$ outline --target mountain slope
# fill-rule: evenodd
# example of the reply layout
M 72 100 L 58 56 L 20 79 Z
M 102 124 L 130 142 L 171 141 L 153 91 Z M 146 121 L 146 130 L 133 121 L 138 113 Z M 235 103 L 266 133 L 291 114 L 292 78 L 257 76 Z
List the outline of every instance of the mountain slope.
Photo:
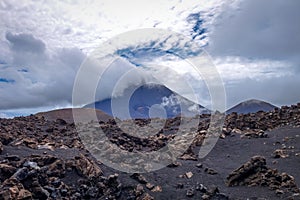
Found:
M 79 120 L 81 122 L 89 122 L 92 118 L 95 113 L 95 111 L 94 109 L 82 108 L 66 108 L 64 109 L 59 109 L 46 112 L 42 112 L 35 114 L 38 116 L 42 116 L 46 119 L 50 121 L 54 121 L 59 118 L 64 120 L 68 123 L 72 123 L 74 122 L 73 115 L 76 114 L 77 116 L 77 120 Z M 110 119 L 112 119 L 112 117 L 101 111 L 97 110 L 96 111 L 96 115 L 99 121 L 103 121 L 106 122 Z
M 122 96 L 107 99 L 86 105 L 85 108 L 95 108 L 105 112 L 111 116 L 117 117 L 121 119 L 138 118 L 151 118 L 155 117 L 166 118 L 170 118 L 174 117 L 183 113 L 186 115 L 193 115 L 201 113 L 205 113 L 209 112 L 207 109 L 200 105 L 198 105 L 180 96 L 168 88 L 162 85 L 152 84 L 151 85 L 147 84 L 139 87 L 135 90 L 131 88 L 125 90 Z
M 226 113 L 229 114 L 235 112 L 239 114 L 255 113 L 256 112 L 261 111 L 265 111 L 265 112 L 274 110 L 277 107 L 271 104 L 260 100 L 252 99 L 240 103 L 233 107 L 227 110 Z

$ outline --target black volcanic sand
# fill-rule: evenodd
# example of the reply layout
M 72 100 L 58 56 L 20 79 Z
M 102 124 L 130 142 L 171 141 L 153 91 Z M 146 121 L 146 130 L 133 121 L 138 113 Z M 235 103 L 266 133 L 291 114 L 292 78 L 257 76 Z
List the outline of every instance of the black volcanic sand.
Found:
M 204 159 L 197 159 L 197 155 L 207 127 L 203 120 L 199 127 L 197 138 L 193 143 L 187 157 L 179 158 L 174 164 L 154 172 L 142 174 L 129 174 L 109 168 L 93 158 L 83 146 L 74 126 L 61 119 L 49 121 L 41 116 L 31 116 L 12 119 L 0 119 L 0 199 L 145 199 L 284 199 L 300 199 L 299 193 L 300 177 L 300 105 L 296 106 L 286 107 L 272 112 L 243 115 L 232 114 L 227 116 L 223 132 L 215 147 Z M 156 138 L 140 141 L 121 132 L 118 136 L 119 131 L 111 120 L 101 125 L 107 128 L 107 136 L 116 144 L 125 149 L 131 149 L 143 145 L 147 145 L 152 149 L 156 149 L 165 145 L 171 137 L 172 126 L 176 132 L 177 119 L 172 119 L 165 128 L 168 135 L 159 134 Z M 142 119 L 141 124 L 146 123 Z M 190 158 L 188 161 L 183 158 Z
M 220 139 L 214 148 L 206 158 L 197 161 L 177 160 L 183 165 L 176 167 L 167 167 L 154 172 L 143 174 L 147 181 L 153 184 L 162 186 L 162 192 L 147 192 L 157 199 L 189 199 L 186 195 L 187 190 L 194 188 L 196 189 L 197 185 L 202 184 L 209 189 L 218 188 L 220 192 L 225 194 L 232 199 L 281 199 L 285 199 L 292 194 L 282 195 L 278 195 L 267 187 L 249 187 L 245 186 L 227 187 L 225 183 L 227 177 L 232 171 L 248 161 L 252 156 L 260 155 L 266 158 L 268 167 L 278 169 L 279 172 L 286 172 L 294 177 L 297 185 L 300 185 L 300 155 L 296 156 L 297 153 L 300 153 L 300 128 L 285 127 L 269 132 L 268 131 L 269 138 L 247 139 L 241 139 L 239 135 L 233 135 L 224 139 Z M 277 149 L 282 147 L 282 144 L 295 148 L 287 150 L 289 157 L 285 158 L 274 158 L 273 152 Z M 120 173 L 120 180 L 128 183 L 128 174 L 124 173 Z M 179 179 L 179 176 L 191 171 L 194 175 L 189 179 L 185 177 Z M 201 199 L 203 193 L 196 191 L 192 199 Z M 214 170 L 218 174 L 211 175 L 204 171 L 206 168 Z M 103 165 L 101 169 L 114 173 L 115 171 Z M 183 188 L 178 188 L 178 184 L 184 184 Z M 196 165 L 200 163 L 203 165 L 199 169 Z M 130 181 L 133 185 L 138 183 Z M 300 199 L 300 197 L 295 197 L 292 199 Z M 285 142 L 286 138 L 290 139 Z M 195 148 L 195 153 L 198 151 Z

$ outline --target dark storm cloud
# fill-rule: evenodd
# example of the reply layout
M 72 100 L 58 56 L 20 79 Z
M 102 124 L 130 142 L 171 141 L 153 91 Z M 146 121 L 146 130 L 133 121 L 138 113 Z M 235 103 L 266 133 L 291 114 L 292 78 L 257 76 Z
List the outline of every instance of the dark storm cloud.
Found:
M 12 59 L 12 63 L 6 63 L 7 67 L 0 69 L 0 74 L 6 77 L 0 77 L 0 91 L 1 97 L 0 106 L 0 110 L 16 109 L 21 108 L 31 108 L 45 106 L 66 105 L 71 103 L 72 91 L 73 83 L 78 69 L 85 56 L 78 48 L 58 48 L 51 51 L 47 48 L 46 44 L 41 40 L 29 34 L 17 34 L 7 33 L 6 38 L 11 44 L 9 55 Z
M 7 32 L 5 36 L 8 41 L 10 42 L 12 50 L 14 51 L 21 52 L 30 52 L 40 54 L 44 53 L 46 47 L 45 43 L 41 40 L 34 37 L 33 35 L 29 34 L 23 34 L 25 33 L 17 34 L 12 34 L 11 32 Z
M 23 33 L 18 34 L 14 34 L 10 32 L 6 32 L 5 38 L 7 41 L 10 48 L 10 54 L 12 58 L 12 63 L 9 64 L 22 65 L 34 65 L 42 67 L 42 66 L 47 58 L 46 52 L 46 44 L 41 40 L 35 37 L 31 34 Z
M 243 1 L 240 5 L 239 9 L 228 9 L 222 14 L 216 22 L 216 26 L 210 35 L 210 49 L 213 54 L 217 56 L 239 56 L 257 59 L 271 59 L 276 60 L 295 59 L 299 56 L 300 48 L 300 25 L 299 21 L 300 17 L 300 0 L 291 0 L 287 1 L 275 0 L 270 1 L 264 0 L 252 0 L 250 1 Z

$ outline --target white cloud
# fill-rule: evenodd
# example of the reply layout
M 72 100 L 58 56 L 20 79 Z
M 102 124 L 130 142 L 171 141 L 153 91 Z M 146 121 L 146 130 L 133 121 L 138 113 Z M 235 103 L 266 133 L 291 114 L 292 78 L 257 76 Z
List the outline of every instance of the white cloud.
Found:
M 4 31 L 9 31 L 13 33 L 27 33 L 32 34 L 38 38 L 43 38 L 50 48 L 55 47 L 72 47 L 76 46 L 89 52 L 102 42 L 116 35 L 130 30 L 142 28 L 149 28 L 153 27 L 167 29 L 190 35 L 194 24 L 189 24 L 186 19 L 191 13 L 197 13 L 201 12 L 201 17 L 210 19 L 204 20 L 204 24 L 208 25 L 214 16 L 218 14 L 222 9 L 223 5 L 234 2 L 233 0 L 191 1 L 193 0 L 181 1 L 157 1 L 137 0 L 123 1 L 116 0 L 108 1 L 51 1 L 51 3 L 47 3 L 40 1 L 27 1 L 3 0 L 0 5 L 1 27 L 6 27 L 0 30 L 0 35 L 5 35 Z
M 7 115 L 8 114 L 3 113 L 0 112 L 0 118 L 12 118 Z
M 292 70 L 292 66 L 289 62 L 285 62 L 270 60 L 252 60 L 240 57 L 219 57 L 214 60 L 217 67 L 222 77 L 225 82 L 233 82 L 238 81 L 244 79 L 249 79 L 260 80 L 273 78 L 278 77 L 285 77 L 293 74 Z
M 298 84 L 300 69 L 299 49 L 300 45 L 300 28 L 295 19 L 300 17 L 297 9 L 299 4 L 297 0 L 282 2 L 276 0 L 272 2 L 255 0 L 251 1 L 226 0 L 198 1 L 154 1 L 138 0 L 121 1 L 117 0 L 107 1 L 54 1 L 48 2 L 36 1 L 1 0 L 0 5 L 0 62 L 0 78 L 7 80 L 15 80 L 11 82 L 0 81 L 0 92 L 1 96 L 0 109 L 12 109 L 53 105 L 68 105 L 71 101 L 73 83 L 78 67 L 85 56 L 90 54 L 100 43 L 109 39 L 118 34 L 135 29 L 155 27 L 179 32 L 190 38 L 190 42 L 206 46 L 207 51 L 213 55 L 213 59 L 225 83 L 228 93 L 228 100 L 230 105 L 249 96 L 265 98 L 267 100 L 284 104 L 295 101 L 298 97 L 281 88 L 288 88 L 288 83 L 294 91 L 294 86 Z M 201 105 L 209 106 L 210 102 L 209 93 L 203 79 L 182 60 L 174 60 L 161 57 L 144 63 L 153 67 L 147 72 L 161 80 L 170 88 L 187 97 L 194 92 L 186 91 L 187 86 L 197 91 L 196 95 Z M 103 78 L 106 85 L 97 98 L 106 98 L 110 93 L 114 84 L 132 65 L 124 60 L 116 63 L 114 69 Z M 116 95 L 121 94 L 122 90 L 129 84 L 133 85 L 149 79 L 145 74 L 140 77 L 132 76 L 124 80 Z M 276 87 L 283 91 L 279 94 L 290 95 L 277 101 L 278 95 L 266 95 L 267 88 L 272 88 L 275 82 Z M 200 36 L 196 35 L 202 30 L 206 31 Z M 194 16 L 190 21 L 188 16 Z M 245 91 L 252 91 L 247 95 Z

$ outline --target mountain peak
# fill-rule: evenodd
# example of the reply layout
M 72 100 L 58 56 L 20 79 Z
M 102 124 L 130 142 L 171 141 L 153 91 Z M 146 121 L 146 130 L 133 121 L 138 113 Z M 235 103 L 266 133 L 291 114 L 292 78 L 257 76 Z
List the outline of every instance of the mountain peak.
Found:
M 151 118 L 155 117 L 164 118 L 172 118 L 177 116 L 182 113 L 187 114 L 194 115 L 204 113 L 208 113 L 209 110 L 200 105 L 196 104 L 181 96 L 171 90 L 164 85 L 154 84 L 146 84 L 134 89 L 133 91 L 129 88 L 124 91 L 122 96 L 112 97 L 112 98 L 94 102 L 85 106 L 85 108 L 95 108 L 105 112 L 109 115 L 122 119 L 135 118 L 133 119 L 142 118 Z M 113 106 L 118 108 L 113 111 Z
M 277 107 L 267 102 L 261 100 L 255 99 L 250 99 L 245 101 L 244 101 L 229 109 L 228 109 L 226 113 L 229 114 L 233 112 L 235 112 L 239 114 L 255 113 L 259 111 L 263 111 L 267 112 L 272 110 Z

